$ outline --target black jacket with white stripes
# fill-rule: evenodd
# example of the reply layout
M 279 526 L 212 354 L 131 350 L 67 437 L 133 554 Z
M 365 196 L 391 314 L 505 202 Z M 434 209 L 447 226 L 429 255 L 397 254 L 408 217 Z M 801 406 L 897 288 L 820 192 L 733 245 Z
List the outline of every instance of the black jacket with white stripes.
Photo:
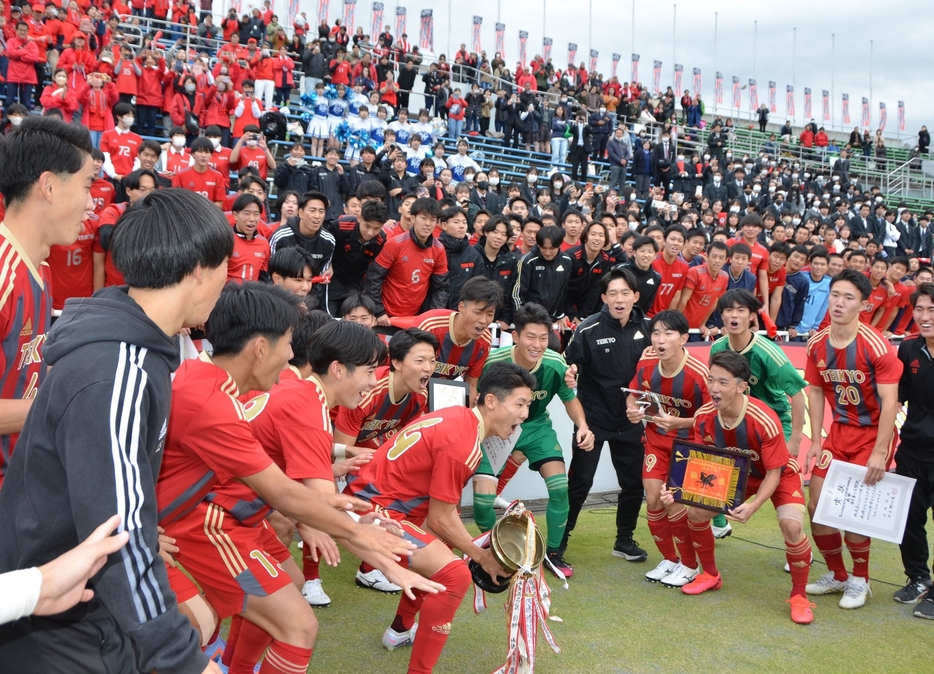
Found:
M 320 275 L 330 267 L 335 247 L 335 238 L 325 224 L 313 235 L 309 237 L 300 232 L 300 216 L 292 216 L 286 224 L 275 231 L 270 238 L 270 251 L 272 255 L 279 249 L 291 247 L 300 247 L 307 251 L 313 260 L 312 272 L 314 276 Z M 319 308 L 326 309 L 327 284 L 315 284 L 311 293 L 317 300 Z
M 199 639 L 187 619 L 178 612 L 159 551 L 155 486 L 161 464 L 171 400 L 171 374 L 179 365 L 180 352 L 176 339 L 165 334 L 120 287 L 109 287 L 86 299 L 69 299 L 61 317 L 49 333 L 42 355 L 50 370 L 35 399 L 11 459 L 0 496 L 0 572 L 42 565 L 79 544 L 115 513 L 121 517 L 121 529 L 130 531 L 129 543 L 111 556 L 89 583 L 95 597 L 56 617 L 64 623 L 89 621 L 108 626 L 111 619 L 132 642 L 139 671 L 201 673 L 209 661 L 199 648 Z M 0 628 L 0 651 L 2 655 L 6 629 L 42 629 L 27 620 Z

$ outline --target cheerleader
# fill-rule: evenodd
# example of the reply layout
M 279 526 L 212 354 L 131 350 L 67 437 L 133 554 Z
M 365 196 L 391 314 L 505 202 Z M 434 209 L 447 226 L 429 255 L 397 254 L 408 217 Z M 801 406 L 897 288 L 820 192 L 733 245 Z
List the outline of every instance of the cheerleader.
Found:
M 388 126 L 388 112 L 385 106 L 377 104 L 375 117 L 370 117 L 370 134 L 374 147 L 378 147 L 385 143 L 384 132 Z M 373 107 L 368 105 L 368 108 Z
M 311 95 L 312 101 L 311 109 L 312 117 L 308 125 L 307 133 L 311 138 L 311 153 L 313 157 L 324 157 L 325 142 L 329 134 L 328 118 L 329 100 L 324 96 L 325 85 L 320 82 L 315 85 L 315 92 Z
M 360 152 L 362 147 L 370 142 L 370 137 L 371 121 L 369 117 L 369 108 L 365 105 L 358 106 L 357 116 L 349 116 L 347 121 L 349 126 L 351 136 L 348 142 L 345 152 L 344 158 L 349 161 L 351 168 L 360 163 Z M 354 144 L 353 137 L 362 138 L 364 142 Z
M 396 134 L 396 140 L 399 145 L 407 146 L 412 133 L 411 126 L 408 120 L 406 109 L 399 109 L 397 120 L 389 124 L 389 128 L 393 129 Z
M 406 153 L 407 161 L 406 172 L 410 175 L 419 175 L 421 172 L 422 161 L 430 156 L 430 147 L 422 145 L 420 136 L 416 133 L 412 133 L 409 140 L 409 145 L 404 148 Z M 434 168 L 433 162 L 431 167 Z
M 425 109 L 420 109 L 418 117 L 418 122 L 411 125 L 411 132 L 419 136 L 424 147 L 430 147 L 434 140 L 434 131 L 430 123 L 429 112 Z
M 337 92 L 337 97 L 329 100 L 328 111 L 328 147 L 339 147 L 339 142 L 336 137 L 336 132 L 338 127 L 343 121 L 349 106 L 347 99 L 347 87 L 341 83 L 336 86 Z
M 355 84 L 354 83 L 353 89 L 348 95 L 347 101 L 348 99 L 349 118 L 352 119 L 358 116 L 361 106 L 365 106 L 369 107 L 369 100 L 363 92 L 363 85 L 359 78 Z

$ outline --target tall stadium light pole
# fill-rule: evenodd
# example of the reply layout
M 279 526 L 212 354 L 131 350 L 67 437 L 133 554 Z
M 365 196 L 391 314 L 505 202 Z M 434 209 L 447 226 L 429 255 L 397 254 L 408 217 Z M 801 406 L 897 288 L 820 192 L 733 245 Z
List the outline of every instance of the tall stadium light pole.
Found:
M 448 18 L 449 16 L 448 25 L 447 45 L 448 54 L 453 54 L 452 45 L 451 26 L 453 22 L 451 19 L 452 15 L 452 0 L 448 0 Z
M 543 0 L 543 40 L 545 35 L 547 35 L 547 31 L 546 27 L 547 23 L 547 0 Z
M 673 4 L 673 37 L 672 41 L 673 51 L 673 66 L 677 59 L 676 54 L 676 30 L 677 8 L 677 4 Z
M 589 5 L 588 37 L 588 50 L 591 50 L 592 50 L 593 46 L 592 39 L 593 15 L 593 0 L 590 0 Z M 589 57 L 589 51 L 588 52 Z
M 631 54 L 635 54 L 635 48 L 634 44 L 635 38 L 635 12 L 636 0 L 632 0 L 632 15 L 631 38 Z
M 757 79 L 757 20 L 754 20 L 754 79 Z
M 717 73 L 717 45 L 718 23 L 718 12 L 715 12 L 714 33 L 714 75 L 716 79 Z M 717 96 L 715 91 L 713 99 L 714 107 L 714 111 L 716 114 L 717 106 Z
M 873 40 L 870 40 L 869 70 L 869 104 L 870 122 L 869 126 L 872 126 L 871 120 L 872 116 L 873 94 L 872 88 L 873 62 Z
M 501 22 L 501 0 L 497 0 L 497 16 L 496 21 L 497 23 Z
M 831 53 L 831 126 L 833 126 L 835 117 L 835 98 L 834 75 L 835 42 L 835 34 L 832 34 Z

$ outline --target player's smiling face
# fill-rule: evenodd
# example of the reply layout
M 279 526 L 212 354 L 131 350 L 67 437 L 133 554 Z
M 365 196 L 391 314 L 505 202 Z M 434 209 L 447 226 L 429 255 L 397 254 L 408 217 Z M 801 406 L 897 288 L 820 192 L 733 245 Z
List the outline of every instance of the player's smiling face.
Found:
M 336 398 L 334 404 L 350 409 L 355 409 L 362 400 L 366 393 L 376 385 L 377 381 L 375 374 L 376 365 L 364 365 L 353 367 L 341 364 L 335 361 L 330 365 L 329 372 L 338 382 L 335 388 Z
M 393 365 L 395 372 L 395 376 L 401 377 L 409 391 L 416 392 L 425 389 L 437 363 L 435 352 L 430 344 L 422 343 L 416 343 L 402 361 L 394 360 Z
M 724 326 L 729 334 L 734 335 L 738 335 L 743 333 L 750 329 L 751 324 L 750 311 L 748 307 L 736 305 L 724 309 L 722 316 Z
M 934 338 L 934 301 L 927 294 L 920 294 L 913 310 L 913 317 L 921 336 L 926 339 L 930 339 Z
M 516 347 L 516 352 L 520 359 L 524 360 L 527 365 L 531 365 L 537 363 L 544 354 L 548 346 L 548 342 L 551 325 L 547 326 L 538 324 L 529 324 L 522 328 L 522 332 L 514 332 L 514 340 Z
M 496 306 L 492 304 L 486 305 L 480 302 L 473 302 L 460 302 L 458 306 L 458 311 L 461 317 L 462 326 L 468 337 L 472 340 L 476 340 L 480 338 L 492 322 L 495 316 Z
M 293 354 L 291 346 L 292 329 L 290 328 L 283 336 L 272 342 L 263 337 L 257 338 L 254 348 L 261 354 L 256 359 L 252 374 L 254 380 L 249 389 L 268 391 L 274 384 L 278 383 L 280 374 L 286 367 Z
M 665 239 L 665 252 L 670 257 L 675 257 L 682 251 L 684 244 L 684 237 L 679 233 L 672 232 Z
M 710 366 L 708 378 L 708 390 L 714 407 L 720 411 L 728 409 L 736 399 L 737 396 L 742 395 L 746 387 L 746 383 L 735 377 L 727 370 L 717 365 Z
M 858 320 L 858 315 L 866 303 L 856 286 L 848 281 L 839 281 L 832 286 L 830 290 L 828 305 L 831 316 L 832 322 L 846 324 Z

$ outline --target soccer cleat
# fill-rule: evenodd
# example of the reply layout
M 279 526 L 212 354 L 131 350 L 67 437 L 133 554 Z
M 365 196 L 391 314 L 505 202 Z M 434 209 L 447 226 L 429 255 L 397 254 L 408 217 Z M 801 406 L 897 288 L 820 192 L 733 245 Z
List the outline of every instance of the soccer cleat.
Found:
M 552 565 L 563 573 L 566 579 L 572 578 L 574 573 L 573 567 L 563 558 L 563 553 L 560 551 L 553 551 L 546 553 L 551 564 Z
M 784 565 L 783 569 L 786 573 L 790 573 L 790 566 L 787 561 Z M 814 559 L 813 554 L 812 554 L 810 559 L 809 566 L 813 565 Z
M 712 590 L 719 590 L 722 586 L 722 579 L 719 573 L 715 576 L 703 572 L 690 582 L 681 587 L 681 591 L 685 594 L 692 595 L 697 595 Z
M 662 561 L 651 571 L 645 574 L 646 581 L 654 582 L 659 582 L 672 573 L 679 564 L 662 558 Z
M 919 601 L 931 587 L 931 581 L 923 578 L 913 578 L 902 588 L 893 594 L 893 599 L 898 602 L 906 604 L 912 604 Z
M 630 537 L 627 539 L 617 541 L 611 553 L 614 557 L 619 557 L 631 562 L 644 562 L 647 558 L 647 552 L 639 546 L 639 544 Z
M 711 528 L 713 535 L 715 539 L 724 539 L 731 536 L 733 530 L 731 525 L 729 523 L 724 527 L 719 527 L 711 524 Z
M 679 562 L 671 573 L 660 581 L 665 587 L 671 587 L 680 588 L 685 586 L 694 580 L 698 575 L 698 569 L 693 569 L 686 566 Z
M 497 509 L 504 510 L 512 503 L 501 496 L 497 495 L 494 500 L 493 506 Z
M 322 608 L 330 606 L 331 602 L 330 598 L 323 589 L 321 579 L 306 581 L 302 587 L 301 592 L 307 603 L 313 607 L 318 608 Z
M 862 607 L 871 593 L 869 582 L 865 579 L 856 576 L 850 575 L 845 584 L 844 594 L 839 603 L 839 606 L 844 609 L 854 609 Z
M 379 569 L 375 569 L 365 573 L 358 569 L 356 574 L 355 581 L 357 586 L 374 590 L 382 593 L 391 594 L 400 593 L 402 588 L 390 582 Z
M 819 578 L 817 582 L 807 584 L 806 589 L 806 593 L 810 595 L 822 595 L 843 592 L 846 586 L 846 581 L 839 581 L 835 579 L 833 572 L 828 572 Z
M 934 595 L 929 591 L 918 603 L 913 612 L 913 616 L 925 619 L 934 620 Z
M 810 624 L 814 618 L 812 610 L 816 605 L 812 603 L 803 595 L 794 595 L 785 602 L 790 604 L 791 618 L 794 623 L 799 624 Z
M 409 630 L 402 632 L 397 632 L 390 627 L 385 632 L 382 639 L 382 644 L 386 649 L 391 651 L 398 647 L 411 646 L 414 642 L 418 625 L 417 621 Z

